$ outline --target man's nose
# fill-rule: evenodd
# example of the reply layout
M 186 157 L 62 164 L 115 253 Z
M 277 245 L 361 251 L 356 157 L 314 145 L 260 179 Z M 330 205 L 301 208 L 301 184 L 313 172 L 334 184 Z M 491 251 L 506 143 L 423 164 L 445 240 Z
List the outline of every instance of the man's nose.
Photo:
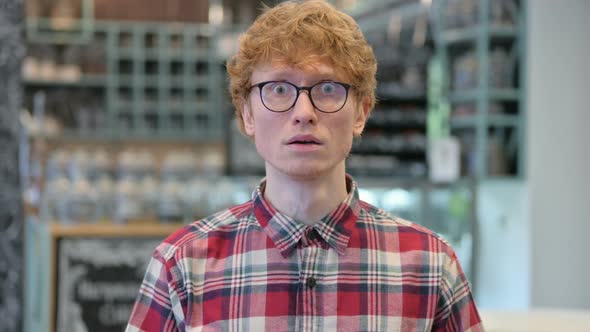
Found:
M 297 123 L 315 123 L 317 120 L 317 113 L 313 105 L 308 91 L 301 91 L 295 104 L 293 108 L 293 120 Z

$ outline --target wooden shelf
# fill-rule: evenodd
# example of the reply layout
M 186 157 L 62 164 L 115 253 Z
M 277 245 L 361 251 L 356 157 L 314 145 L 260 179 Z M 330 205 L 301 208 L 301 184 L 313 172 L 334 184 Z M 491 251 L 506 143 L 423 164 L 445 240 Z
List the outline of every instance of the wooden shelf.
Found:
M 443 42 L 448 45 L 453 44 L 475 42 L 480 33 L 480 29 L 479 26 L 473 26 L 469 27 L 451 29 L 443 32 L 442 37 Z M 489 27 L 488 37 L 494 39 L 515 39 L 518 35 L 518 31 L 516 27 L 508 26 L 493 25 Z
M 516 115 L 495 114 L 491 114 L 487 116 L 487 121 L 483 124 L 489 126 L 506 127 L 516 127 L 520 125 L 521 119 Z M 479 122 L 479 117 L 475 115 L 471 115 L 467 116 L 459 116 L 451 118 L 450 122 L 453 129 L 472 128 L 478 126 Z
M 51 80 L 36 78 L 25 78 L 23 82 L 26 86 L 45 87 L 89 87 L 104 88 L 106 85 L 106 75 L 92 74 L 83 74 L 79 80 Z
M 50 232 L 55 237 L 80 236 L 91 236 L 112 237 L 123 236 L 130 237 L 160 236 L 165 237 L 171 234 L 177 230 L 185 226 L 185 224 L 176 223 L 171 224 L 142 223 L 121 225 L 109 223 L 99 224 L 87 224 L 81 223 L 79 224 L 67 225 L 56 223 L 50 223 Z
M 497 101 L 517 102 L 520 97 L 520 93 L 517 89 L 505 88 L 490 88 L 486 100 Z M 463 103 L 476 102 L 479 98 L 483 98 L 483 91 L 478 89 L 470 89 L 468 90 L 455 91 L 451 93 L 449 98 L 451 103 Z

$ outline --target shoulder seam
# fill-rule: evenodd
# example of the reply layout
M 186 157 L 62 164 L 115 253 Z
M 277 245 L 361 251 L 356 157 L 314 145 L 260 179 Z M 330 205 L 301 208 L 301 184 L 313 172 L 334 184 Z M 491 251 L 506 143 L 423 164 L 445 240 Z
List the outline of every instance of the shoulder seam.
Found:
M 361 210 L 364 210 L 364 213 L 376 215 L 382 218 L 387 219 L 395 223 L 396 227 L 406 227 L 414 230 L 415 231 L 434 238 L 439 241 L 445 244 L 446 246 L 451 247 L 447 240 L 437 233 L 421 225 L 416 223 L 396 216 L 382 209 L 361 200 Z
M 247 221 L 252 214 L 252 210 L 248 206 L 251 201 L 243 204 L 231 207 L 204 218 L 195 221 L 174 232 L 161 242 L 156 251 L 165 261 L 169 261 L 178 251 L 179 249 L 192 242 L 206 237 L 208 233 L 230 224 L 237 222 Z M 176 238 L 169 242 L 167 241 L 174 236 Z M 224 216 L 221 218 L 217 217 Z

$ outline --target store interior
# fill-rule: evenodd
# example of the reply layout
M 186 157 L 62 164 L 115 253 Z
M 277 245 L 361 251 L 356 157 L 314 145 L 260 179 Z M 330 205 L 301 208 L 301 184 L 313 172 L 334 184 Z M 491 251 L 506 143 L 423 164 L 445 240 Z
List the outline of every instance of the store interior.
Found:
M 175 229 L 235 204 L 244 203 L 264 175 L 264 164 L 251 141 L 238 132 L 229 95 L 225 61 L 235 52 L 239 36 L 263 9 L 259 0 L 162 0 L 146 2 L 138 0 L 8 0 L 0 12 L 0 73 L 10 81 L 1 87 L 0 142 L 6 142 L 6 153 L 0 147 L 0 169 L 7 169 L 5 191 L 19 200 L 0 199 L 9 216 L 0 220 L 0 237 L 6 245 L 0 252 L 0 289 L 0 317 L 15 317 L 5 323 L 9 331 L 82 331 L 90 325 L 101 331 L 119 331 L 125 326 L 149 257 L 157 244 Z M 586 245 L 590 227 L 590 150 L 589 113 L 590 60 L 590 1 L 581 0 L 331 0 L 332 4 L 355 17 L 378 59 L 377 105 L 369 118 L 362 139 L 356 140 L 345 167 L 360 183 L 360 198 L 389 212 L 434 230 L 453 246 L 471 284 L 475 300 L 491 331 L 581 331 L 590 324 L 590 261 Z M 281 1 L 263 1 L 270 6 Z

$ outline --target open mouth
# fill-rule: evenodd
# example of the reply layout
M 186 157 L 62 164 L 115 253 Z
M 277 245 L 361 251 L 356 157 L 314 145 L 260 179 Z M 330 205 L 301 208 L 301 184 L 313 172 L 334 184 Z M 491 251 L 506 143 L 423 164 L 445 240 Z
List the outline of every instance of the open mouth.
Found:
M 295 141 L 288 143 L 291 144 L 296 144 L 313 145 L 320 145 L 320 143 L 313 141 Z
M 313 135 L 298 135 L 291 137 L 287 143 L 287 145 L 322 145 L 321 141 L 318 138 Z

